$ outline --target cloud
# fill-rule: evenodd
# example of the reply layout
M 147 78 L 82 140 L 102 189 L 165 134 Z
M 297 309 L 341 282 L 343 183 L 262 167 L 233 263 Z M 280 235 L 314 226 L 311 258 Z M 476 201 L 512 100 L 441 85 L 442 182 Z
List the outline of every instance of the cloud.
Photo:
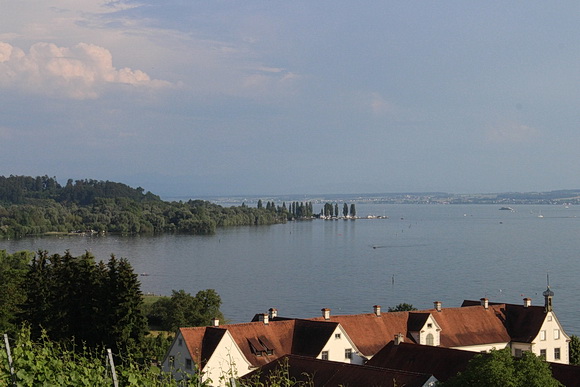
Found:
M 525 125 L 514 123 L 505 123 L 503 124 L 495 125 L 488 130 L 486 134 L 486 138 L 489 143 L 524 143 L 531 142 L 541 134 L 537 129 Z
M 144 71 L 127 68 L 118 69 L 114 67 L 111 53 L 107 49 L 93 44 L 81 43 L 71 47 L 59 47 L 55 44 L 42 42 L 33 44 L 28 53 L 8 43 L 0 42 L 0 88 L 17 89 L 28 93 L 46 95 L 63 98 L 82 99 L 97 99 L 108 85 L 128 85 L 140 88 L 155 89 L 170 86 L 169 82 L 151 79 Z

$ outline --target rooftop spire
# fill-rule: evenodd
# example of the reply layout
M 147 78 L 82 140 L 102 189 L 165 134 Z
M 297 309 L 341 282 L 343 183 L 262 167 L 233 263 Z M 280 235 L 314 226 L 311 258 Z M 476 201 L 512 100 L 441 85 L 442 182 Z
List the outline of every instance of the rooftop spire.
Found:
M 545 312 L 551 312 L 552 310 L 552 297 L 554 296 L 554 292 L 550 290 L 549 277 L 549 273 L 547 273 L 547 287 L 546 291 L 542 292 L 545 299 Z

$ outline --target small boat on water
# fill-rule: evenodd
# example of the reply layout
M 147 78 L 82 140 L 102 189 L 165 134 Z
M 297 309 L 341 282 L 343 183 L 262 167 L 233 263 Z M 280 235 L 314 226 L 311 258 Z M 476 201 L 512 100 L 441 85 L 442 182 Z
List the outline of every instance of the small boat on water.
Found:
M 511 211 L 513 211 L 511 212 L 516 211 L 513 208 L 509 207 L 502 207 L 498 210 Z

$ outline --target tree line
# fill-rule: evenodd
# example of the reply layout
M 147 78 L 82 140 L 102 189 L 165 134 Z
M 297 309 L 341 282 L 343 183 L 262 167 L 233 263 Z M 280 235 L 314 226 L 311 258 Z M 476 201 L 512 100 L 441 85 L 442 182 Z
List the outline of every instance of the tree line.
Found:
M 326 202 L 320 212 L 320 216 L 328 217 L 332 218 L 333 217 L 339 217 L 340 215 L 338 202 L 333 204 Z M 342 214 L 343 217 L 347 217 L 349 216 L 353 218 L 356 217 L 356 207 L 353 202 L 350 206 L 346 203 L 343 203 Z
M 201 290 L 194 296 L 182 290 L 176 291 L 169 297 L 161 297 L 151 305 L 145 306 L 137 275 L 128 261 L 111 255 L 107 262 L 99 261 L 89 252 L 77 257 L 72 256 L 68 251 L 63 254 L 49 254 L 45 251 L 8 253 L 0 249 L 0 333 L 16 334 L 21 326 L 28 326 L 32 340 L 38 340 L 44 335 L 52 340 L 81 348 L 111 348 L 115 354 L 138 353 L 139 357 L 160 360 L 164 354 L 170 342 L 163 336 L 152 337 L 147 335 L 152 327 L 174 333 L 179 327 L 209 325 L 214 317 L 224 320 L 220 310 L 221 298 L 213 289 Z
M 145 192 L 141 187 L 133 188 L 121 183 L 92 180 L 68 180 L 65 186 L 61 186 L 55 179 L 47 176 L 39 177 L 15 176 L 5 177 L 0 175 L 0 237 L 16 238 L 53 232 L 64 233 L 102 232 L 132 234 L 159 233 L 183 233 L 207 235 L 214 234 L 219 227 L 265 225 L 286 222 L 289 218 L 287 209 L 251 208 L 245 205 L 227 208 L 202 200 L 191 200 L 184 202 L 166 202 L 150 192 Z

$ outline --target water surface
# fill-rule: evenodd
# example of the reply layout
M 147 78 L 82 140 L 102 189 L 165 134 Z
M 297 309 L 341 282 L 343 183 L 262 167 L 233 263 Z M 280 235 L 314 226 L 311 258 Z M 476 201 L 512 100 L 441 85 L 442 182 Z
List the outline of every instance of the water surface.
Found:
M 514 206 L 515 212 L 501 211 L 494 205 L 401 205 L 357 204 L 358 215 L 387 215 L 390 219 L 369 219 L 324 221 L 319 220 L 292 222 L 282 225 L 222 229 L 214 236 L 165 235 L 159 236 L 38 237 L 19 240 L 0 241 L 0 248 L 10 251 L 41 249 L 61 253 L 68 249 L 76 256 L 89 249 L 98 259 L 107 260 L 110 254 L 128 258 L 140 276 L 143 292 L 169 295 L 172 289 L 182 289 L 193 294 L 202 289 L 213 288 L 222 296 L 224 315 L 233 322 L 248 322 L 255 313 L 262 313 L 275 306 L 283 316 L 308 317 L 320 315 L 320 308 L 327 307 L 337 314 L 372 312 L 372 305 L 379 304 L 386 308 L 402 302 L 410 303 L 419 308 L 432 308 L 432 301 L 441 300 L 444 307 L 459 306 L 463 300 L 488 297 L 490 301 L 520 303 L 524 297 L 531 297 L 534 305 L 542 305 L 547 272 L 555 295 L 554 308 L 567 333 L 580 335 L 579 313 L 580 285 L 578 278 L 580 271 L 580 207 L 546 206 Z

